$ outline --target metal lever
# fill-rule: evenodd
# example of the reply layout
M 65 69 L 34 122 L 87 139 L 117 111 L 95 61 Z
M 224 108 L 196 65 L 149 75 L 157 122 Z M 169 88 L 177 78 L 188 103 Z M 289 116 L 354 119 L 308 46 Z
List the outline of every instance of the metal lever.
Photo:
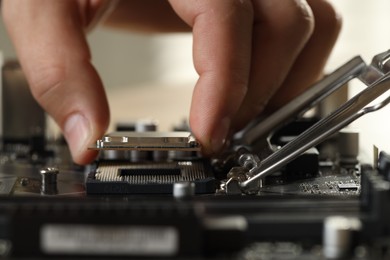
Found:
M 258 181 L 270 174 L 278 170 L 310 148 L 320 143 L 331 135 L 362 116 L 368 113 L 376 111 L 390 103 L 390 51 L 388 51 L 377 55 L 373 58 L 372 63 L 361 70 L 359 74 L 355 76 L 368 86 L 368 87 L 355 96 L 335 111 L 328 116 L 324 118 L 277 151 L 272 154 L 259 163 L 255 164 L 253 168 L 250 169 L 246 180 L 239 183 L 242 191 L 249 192 L 258 189 Z M 373 101 L 386 93 L 387 97 L 375 105 L 367 106 Z
M 352 59 L 340 67 L 331 74 L 327 76 L 322 80 L 315 84 L 296 98 L 291 101 L 269 116 L 265 118 L 261 118 L 259 123 L 255 123 L 238 134 L 234 142 L 241 145 L 254 146 L 260 141 L 267 137 L 270 133 L 303 114 L 321 101 L 344 85 L 350 80 L 359 76 L 367 67 L 362 58 L 358 56 Z

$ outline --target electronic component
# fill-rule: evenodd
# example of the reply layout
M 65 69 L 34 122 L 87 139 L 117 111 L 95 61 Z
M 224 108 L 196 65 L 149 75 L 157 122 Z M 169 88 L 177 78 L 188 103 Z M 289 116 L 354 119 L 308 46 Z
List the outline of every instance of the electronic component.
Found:
M 185 181 L 181 182 L 175 182 L 173 188 L 173 196 L 178 199 L 181 199 L 190 198 L 195 195 L 195 189 L 196 187 L 194 183 L 192 182 Z
M 97 141 L 96 146 L 90 148 L 92 149 L 105 150 L 103 149 L 114 150 L 121 150 L 119 149 L 128 150 L 177 150 L 200 151 L 200 145 L 189 132 L 115 132 L 110 134 L 106 135 L 100 140 Z
M 354 232 L 361 230 L 361 221 L 357 218 L 350 217 L 350 218 L 339 216 L 333 216 L 325 219 L 324 224 L 324 233 L 323 237 L 324 249 L 324 256 L 328 259 L 336 259 L 345 258 L 352 255 L 352 251 L 354 239 Z
M 1 86 L 0 84 L 1 110 L 0 119 L 2 122 L 0 132 L 3 142 L 10 143 L 23 142 L 28 143 L 31 138 L 40 139 L 40 147 L 36 146 L 32 147 L 35 149 L 43 149 L 44 143 L 41 142 L 45 140 L 46 115 L 43 110 L 34 99 L 29 89 L 29 87 L 20 66 L 18 62 L 10 60 L 4 62 L 4 64 L 1 69 L 2 71 Z
M 336 130 L 347 121 L 386 105 L 387 100 L 376 107 L 366 107 L 363 103 L 390 88 L 385 70 L 390 52 L 376 56 L 376 66 L 366 66 L 360 58 L 355 58 L 319 84 L 321 96 L 312 89 L 265 120 L 265 129 L 255 122 L 249 130 L 234 137 L 231 147 L 217 158 L 203 158 L 200 153 L 200 145 L 190 132 L 158 132 L 155 121 L 136 122 L 123 128 L 140 132 L 118 132 L 106 135 L 91 148 L 99 151 L 100 155 L 95 163 L 84 167 L 69 163 L 69 151 L 64 142 L 45 138 L 45 149 L 50 148 L 53 154 L 34 161 L 29 152 L 43 145 L 39 140 L 28 141 L 19 139 L 11 146 L 0 148 L 0 258 L 82 258 L 86 259 L 107 258 L 127 258 L 264 259 L 388 259 L 390 250 L 390 180 L 390 157 L 382 151 L 378 165 L 363 165 L 357 160 L 358 133 Z M 363 90 L 365 95 L 344 106 L 358 114 L 346 114 L 343 109 L 324 121 L 313 118 L 302 120 L 301 112 L 317 102 L 319 97 L 333 91 L 326 88 L 336 77 L 344 83 L 350 78 L 372 69 L 375 77 L 381 74 L 376 84 L 380 89 L 368 87 L 373 93 Z M 357 110 L 354 102 L 358 103 L 369 111 Z M 288 125 L 286 116 L 296 121 Z M 331 133 L 336 133 L 330 138 L 321 138 Z M 323 122 L 330 122 L 328 130 Z M 177 130 L 188 129 L 185 125 Z
M 200 150 L 200 145 L 189 132 L 154 132 L 156 125 L 152 125 L 152 129 L 147 127 L 151 124 L 137 123 L 139 132 L 117 132 L 106 135 L 100 140 L 97 141 L 96 147 L 91 148 L 106 151 L 126 151 L 130 153 L 130 160 L 122 159 L 121 160 L 105 159 L 98 161 L 96 169 L 89 174 L 86 183 L 86 192 L 89 194 L 134 194 L 173 193 L 173 188 L 175 183 L 184 182 L 193 182 L 195 185 L 195 193 L 214 193 L 216 189 L 216 181 L 210 167 L 208 160 L 199 158 L 197 155 L 185 154 L 183 160 L 183 155 L 174 155 L 173 159 L 168 157 L 168 153 L 162 154 L 164 152 L 168 151 L 172 153 L 185 152 L 196 152 Z M 148 152 L 152 152 L 152 156 L 148 156 Z
M 359 188 L 361 186 L 355 183 L 340 183 L 338 184 L 337 185 L 337 186 L 340 192 L 341 191 L 357 191 Z
M 358 162 L 359 148 L 359 134 L 356 130 L 348 129 L 344 129 L 339 132 L 338 141 L 338 145 L 339 159 L 340 163 L 346 166 L 350 166 L 354 167 Z
M 278 171 L 309 149 L 319 144 L 355 120 L 368 113 L 376 111 L 384 107 L 390 103 L 390 96 L 388 92 L 390 89 L 390 82 L 389 63 L 390 51 L 386 51 L 373 57 L 371 64 L 367 65 L 360 57 L 356 57 L 314 85 L 307 91 L 290 102 L 263 121 L 247 129 L 236 138 L 235 146 L 232 152 L 244 149 L 237 149 L 237 147 L 253 144 L 257 149 L 258 153 L 249 152 L 237 154 L 238 159 L 237 161 L 246 173 L 240 173 L 241 179 L 231 173 L 230 178 L 234 178 L 236 184 L 243 192 L 253 194 L 259 191 L 262 186 L 264 178 Z M 278 149 L 273 151 L 268 139 L 272 131 L 285 124 L 285 120 L 291 117 L 300 115 L 314 104 L 317 103 L 325 97 L 342 86 L 353 78 L 357 78 L 368 87 L 366 88 L 336 110 L 307 129 L 302 133 Z M 269 152 L 265 154 L 264 158 L 259 158 L 258 154 L 265 150 Z M 264 128 L 270 131 L 264 137 Z M 370 104 L 379 98 L 382 98 L 375 104 Z M 301 107 L 302 103 L 307 104 L 307 107 Z M 320 97 L 315 91 L 316 90 L 321 93 Z M 268 129 L 271 125 L 274 129 Z M 228 181 L 225 183 L 233 183 Z
M 133 163 L 121 161 L 106 161 L 98 162 L 96 169 L 90 173 L 86 181 L 86 193 L 91 194 L 161 194 L 167 193 L 172 194 L 175 183 L 186 182 L 193 182 L 195 185 L 195 193 L 199 194 L 206 193 L 214 193 L 216 189 L 216 180 L 213 175 L 210 166 L 206 160 L 200 160 L 182 161 L 176 161 L 161 163 L 146 162 L 144 163 Z

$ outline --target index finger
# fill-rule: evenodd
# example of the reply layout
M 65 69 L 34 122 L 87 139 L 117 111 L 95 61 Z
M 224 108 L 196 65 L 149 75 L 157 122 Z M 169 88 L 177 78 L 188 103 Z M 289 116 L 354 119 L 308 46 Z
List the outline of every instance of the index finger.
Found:
M 206 154 L 216 153 L 222 148 L 229 132 L 232 119 L 237 112 L 247 92 L 251 59 L 251 41 L 253 18 L 253 13 L 251 1 L 221 0 L 207 1 L 209 0 L 191 1 L 171 0 L 170 3 L 178 15 L 193 28 L 193 44 L 194 66 L 200 77 L 195 87 L 192 100 L 190 120 L 192 130 L 202 145 Z

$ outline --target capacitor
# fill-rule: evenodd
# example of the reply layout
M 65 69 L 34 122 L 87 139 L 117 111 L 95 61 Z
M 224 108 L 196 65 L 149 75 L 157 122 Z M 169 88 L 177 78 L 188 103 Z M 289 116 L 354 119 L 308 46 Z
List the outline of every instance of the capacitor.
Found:
M 138 132 L 152 132 L 157 131 L 158 123 L 154 120 L 148 119 L 144 119 L 142 120 L 138 120 L 135 124 L 135 131 Z M 132 150 L 131 152 L 130 150 L 130 158 L 132 162 L 143 162 L 151 160 L 153 160 L 153 152 L 145 151 Z
M 115 128 L 117 132 L 122 132 L 135 131 L 136 123 L 137 122 L 131 121 L 122 121 L 124 122 L 120 122 L 116 123 L 116 124 Z
M 379 155 L 378 164 L 378 170 L 381 175 L 384 176 L 387 181 L 389 181 L 390 179 L 390 155 L 383 151 L 381 151 Z
M 361 230 L 361 222 L 358 218 L 352 217 L 336 216 L 332 216 L 325 219 L 324 223 L 323 238 L 323 253 L 326 259 L 341 259 L 348 256 L 351 252 L 353 244 L 353 238 L 355 232 Z
M 138 132 L 146 132 L 157 131 L 158 125 L 157 121 L 150 119 L 145 119 L 141 120 L 138 120 L 135 124 L 135 131 Z
M 103 150 L 100 156 L 100 159 L 109 160 L 125 160 L 129 158 L 129 153 L 128 151 L 120 150 Z
M 190 197 L 194 196 L 195 192 L 195 183 L 191 182 L 175 182 L 173 186 L 173 196 L 178 199 L 190 198 Z
M 40 170 L 40 173 L 42 177 L 41 184 L 41 193 L 45 195 L 53 195 L 58 194 L 57 183 L 57 176 L 59 172 L 58 168 L 52 167 L 48 167 Z
M 346 166 L 354 166 L 358 163 L 359 147 L 359 132 L 353 129 L 345 128 L 339 132 L 338 141 L 339 161 L 341 165 Z
M 16 142 L 27 143 L 32 141 L 32 150 L 39 152 L 44 149 L 44 145 L 43 141 L 45 137 L 46 123 L 46 116 L 43 110 L 32 96 L 28 83 L 19 63 L 14 60 L 7 60 L 0 68 L 1 71 L 0 76 L 0 101 L 1 105 L 0 110 L 0 136 L 5 144 L 8 142 L 12 143 Z M 32 137 L 33 135 L 33 140 L 28 140 Z

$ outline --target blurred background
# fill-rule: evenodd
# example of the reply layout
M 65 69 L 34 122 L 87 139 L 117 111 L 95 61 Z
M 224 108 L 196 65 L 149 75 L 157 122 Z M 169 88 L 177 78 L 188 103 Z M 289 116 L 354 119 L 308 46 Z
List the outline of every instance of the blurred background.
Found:
M 94 30 L 88 37 L 93 57 L 93 62 L 100 74 L 105 85 L 111 109 L 112 123 L 140 118 L 153 118 L 159 121 L 161 130 L 165 130 L 188 116 L 192 90 L 197 78 L 192 63 L 192 39 L 190 34 L 134 34 L 100 27 Z M 337 44 L 326 68 L 326 72 L 330 72 L 354 56 L 360 54 L 367 63 L 376 54 L 390 48 L 390 14 L 390 0 L 355 0 L 351 1 L 331 0 L 343 18 L 343 28 Z M 367 116 L 351 126 L 361 131 L 361 151 L 364 158 L 372 158 L 372 144 L 376 145 L 381 149 L 390 150 L 390 107 L 377 113 Z M 15 53 L 5 31 L 3 23 L 0 21 L 0 49 L 6 58 L 15 58 Z M 361 88 L 358 83 L 350 84 L 350 96 Z

